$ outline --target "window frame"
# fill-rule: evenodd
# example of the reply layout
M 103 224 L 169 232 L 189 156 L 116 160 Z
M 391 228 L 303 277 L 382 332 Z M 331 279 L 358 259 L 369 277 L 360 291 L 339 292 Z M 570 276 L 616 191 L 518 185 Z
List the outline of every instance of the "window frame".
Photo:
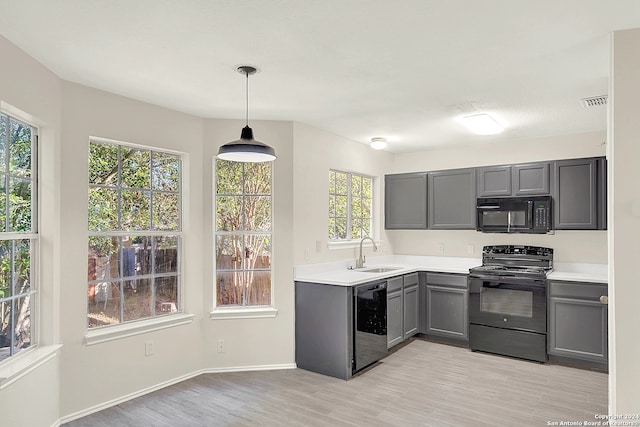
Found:
M 370 185 L 371 193 L 369 210 L 370 214 L 369 221 L 369 226 L 370 234 L 367 236 L 374 239 L 377 237 L 374 231 L 374 191 L 375 177 L 361 173 L 333 169 L 329 169 L 329 177 L 331 178 L 332 173 L 346 174 L 347 187 L 346 226 L 345 232 L 348 237 L 343 239 L 339 238 L 332 238 L 329 234 L 328 241 L 329 247 L 349 247 L 355 242 L 359 242 L 364 236 L 353 238 L 353 225 L 354 219 L 352 209 L 353 196 L 351 186 L 352 177 L 356 177 L 370 180 Z M 328 213 L 328 225 L 330 225 L 331 220 L 339 217 L 331 215 L 331 210 L 329 206 Z M 329 198 L 335 197 L 343 194 L 332 193 L 329 186 Z
M 13 345 L 15 337 L 14 330 L 11 334 L 8 356 L 0 360 L 0 365 L 6 366 L 16 360 L 16 356 L 20 356 L 37 352 L 40 342 L 40 295 L 39 291 L 40 285 L 39 263 L 40 247 L 39 199 L 40 195 L 39 162 L 39 128 L 30 120 L 24 119 L 18 115 L 8 112 L 3 109 L 0 112 L 0 120 L 7 120 L 7 129 L 6 139 L 0 143 L 5 144 L 5 167 L 2 172 L 5 176 L 5 190 L 0 197 L 7 196 L 10 192 L 9 182 L 12 176 L 10 172 L 9 138 L 12 120 L 30 128 L 31 139 L 30 154 L 30 174 L 29 179 L 31 187 L 31 213 L 30 218 L 31 230 L 27 232 L 13 231 L 0 231 L 0 242 L 16 242 L 21 240 L 29 242 L 29 291 L 1 298 L 3 303 L 10 302 L 11 310 L 13 316 L 14 301 L 29 296 L 29 346 L 16 352 Z M 9 203 L 5 205 L 6 225 L 9 220 Z M 14 278 L 14 270 L 10 276 Z M 25 180 L 24 176 L 19 178 Z M 0 384 L 0 388 L 5 385 Z
M 268 162 L 270 179 L 269 186 L 270 190 L 269 194 L 263 193 L 245 193 L 246 162 L 236 162 L 242 165 L 242 193 L 218 193 L 218 161 L 226 161 L 213 157 L 213 183 L 212 190 L 213 200 L 212 207 L 213 219 L 212 223 L 213 229 L 213 294 L 213 307 L 210 315 L 211 319 L 263 318 L 276 316 L 278 311 L 274 304 L 274 233 L 275 224 L 274 211 L 274 171 L 273 162 Z M 217 250 L 217 236 L 232 236 L 236 235 L 244 238 L 249 235 L 268 235 L 271 247 L 269 268 L 246 269 L 243 261 L 241 269 L 218 269 L 216 256 Z M 270 284 L 270 300 L 268 304 L 253 305 L 245 304 L 218 304 L 218 272 L 240 273 L 244 278 L 247 271 L 269 272 Z M 247 196 L 269 197 L 271 227 L 269 231 L 251 230 L 246 229 L 246 217 L 244 212 L 245 200 Z M 217 218 L 218 197 L 242 197 L 242 230 L 218 231 Z M 247 282 L 243 278 L 243 289 L 246 289 Z
M 88 188 L 87 199 L 90 203 L 89 195 L 92 188 L 108 188 L 117 192 L 117 230 L 92 231 L 88 222 L 88 250 L 90 238 L 97 237 L 118 238 L 118 265 L 122 272 L 124 262 L 122 237 L 147 237 L 151 243 L 150 258 L 151 272 L 147 274 L 127 276 L 121 275 L 117 277 L 90 280 L 87 276 L 87 286 L 100 283 L 118 283 L 120 290 L 124 289 L 124 282 L 142 279 L 148 280 L 151 291 L 151 315 L 129 320 L 123 318 L 123 308 L 126 303 L 123 295 L 120 296 L 120 314 L 118 323 L 89 327 L 89 299 L 87 295 L 86 305 L 86 329 L 85 344 L 89 345 L 192 322 L 194 316 L 184 313 L 184 233 L 183 228 L 184 208 L 184 190 L 183 190 L 185 154 L 172 150 L 90 136 L 87 153 L 89 162 L 91 151 L 91 144 L 111 145 L 118 148 L 117 163 L 117 180 L 116 185 L 91 184 L 90 179 L 90 170 L 88 170 Z M 128 187 L 121 182 L 123 159 L 121 155 L 122 149 L 149 151 L 150 181 L 149 188 Z M 149 195 L 149 225 L 144 229 L 122 229 L 122 190 L 129 191 L 147 191 Z M 154 154 L 164 154 L 178 157 L 178 187 L 176 191 L 153 189 L 153 162 Z M 174 230 L 153 229 L 154 212 L 153 207 L 153 193 L 177 194 L 178 228 Z M 155 311 L 155 278 L 175 277 L 177 285 L 175 310 L 165 313 Z M 176 238 L 176 265 L 175 272 L 155 272 L 155 242 L 158 237 Z

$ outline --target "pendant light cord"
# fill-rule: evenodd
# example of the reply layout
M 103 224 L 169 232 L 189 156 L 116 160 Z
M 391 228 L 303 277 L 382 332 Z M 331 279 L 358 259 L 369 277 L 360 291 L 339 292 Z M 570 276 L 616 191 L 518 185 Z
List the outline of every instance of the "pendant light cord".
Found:
M 249 87 L 249 74 L 250 73 L 246 72 L 246 116 L 246 126 L 248 126 L 248 117 L 249 105 L 248 107 L 249 101 L 249 93 L 248 95 Z

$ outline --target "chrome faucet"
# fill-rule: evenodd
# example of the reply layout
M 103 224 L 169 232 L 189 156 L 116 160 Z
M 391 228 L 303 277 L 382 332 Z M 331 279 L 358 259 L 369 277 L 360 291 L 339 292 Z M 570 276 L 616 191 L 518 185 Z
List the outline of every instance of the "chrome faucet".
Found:
M 377 247 L 374 241 L 371 237 L 367 236 L 366 236 L 361 240 L 359 250 L 359 256 L 357 260 L 356 261 L 356 268 L 363 268 L 366 260 L 366 257 L 364 257 L 362 252 L 363 250 L 363 242 L 367 239 L 371 240 L 373 247 L 374 252 L 378 251 L 377 250 Z

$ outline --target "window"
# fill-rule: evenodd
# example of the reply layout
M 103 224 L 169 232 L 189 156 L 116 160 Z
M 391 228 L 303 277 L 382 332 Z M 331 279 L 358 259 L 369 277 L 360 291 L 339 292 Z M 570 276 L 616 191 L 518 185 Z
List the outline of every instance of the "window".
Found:
M 329 176 L 329 217 L 328 232 L 330 240 L 343 240 L 360 239 L 371 234 L 372 227 L 372 195 L 373 177 L 331 170 Z
M 175 154 L 99 141 L 90 141 L 89 156 L 89 199 L 88 292 L 88 328 L 96 328 L 181 312 L 180 287 L 181 280 L 180 265 L 181 225 L 181 157 Z
M 35 257 L 38 241 L 36 214 L 37 187 L 36 182 L 37 167 L 35 167 L 37 134 L 36 129 L 30 125 L 7 115 L 0 113 L 0 282 L 0 361 L 5 359 L 35 344 L 35 335 L 31 320 L 35 305 L 36 288 L 32 268 L 36 263 Z
M 272 210 L 272 174 L 270 162 L 258 163 L 245 163 L 225 161 L 216 159 L 215 232 L 216 282 L 216 294 L 217 306 L 258 306 L 271 304 Z

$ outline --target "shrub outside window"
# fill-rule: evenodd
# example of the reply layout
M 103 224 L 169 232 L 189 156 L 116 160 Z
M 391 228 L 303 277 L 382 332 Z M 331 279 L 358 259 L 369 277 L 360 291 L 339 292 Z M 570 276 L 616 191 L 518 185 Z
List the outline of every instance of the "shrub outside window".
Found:
M 35 256 L 37 252 L 38 239 L 36 214 L 37 210 L 36 162 L 37 130 L 33 126 L 5 114 L 0 114 L 0 361 L 7 359 L 25 349 L 36 345 L 36 335 L 32 321 L 36 305 L 36 290 L 33 267 L 36 263 Z
M 88 209 L 89 231 L 88 260 L 88 329 L 107 326 L 181 312 L 180 288 L 181 284 L 180 252 L 181 246 L 181 157 L 176 154 L 100 141 L 91 140 L 89 150 L 89 202 Z
M 331 170 L 329 174 L 329 215 L 328 234 L 330 240 L 345 240 L 360 239 L 371 234 L 372 227 L 372 196 L 373 178 L 368 176 L 345 172 Z
M 216 159 L 215 208 L 216 306 L 262 306 L 271 305 L 272 210 L 272 166 L 270 162 L 256 163 L 248 163 L 234 162 Z

